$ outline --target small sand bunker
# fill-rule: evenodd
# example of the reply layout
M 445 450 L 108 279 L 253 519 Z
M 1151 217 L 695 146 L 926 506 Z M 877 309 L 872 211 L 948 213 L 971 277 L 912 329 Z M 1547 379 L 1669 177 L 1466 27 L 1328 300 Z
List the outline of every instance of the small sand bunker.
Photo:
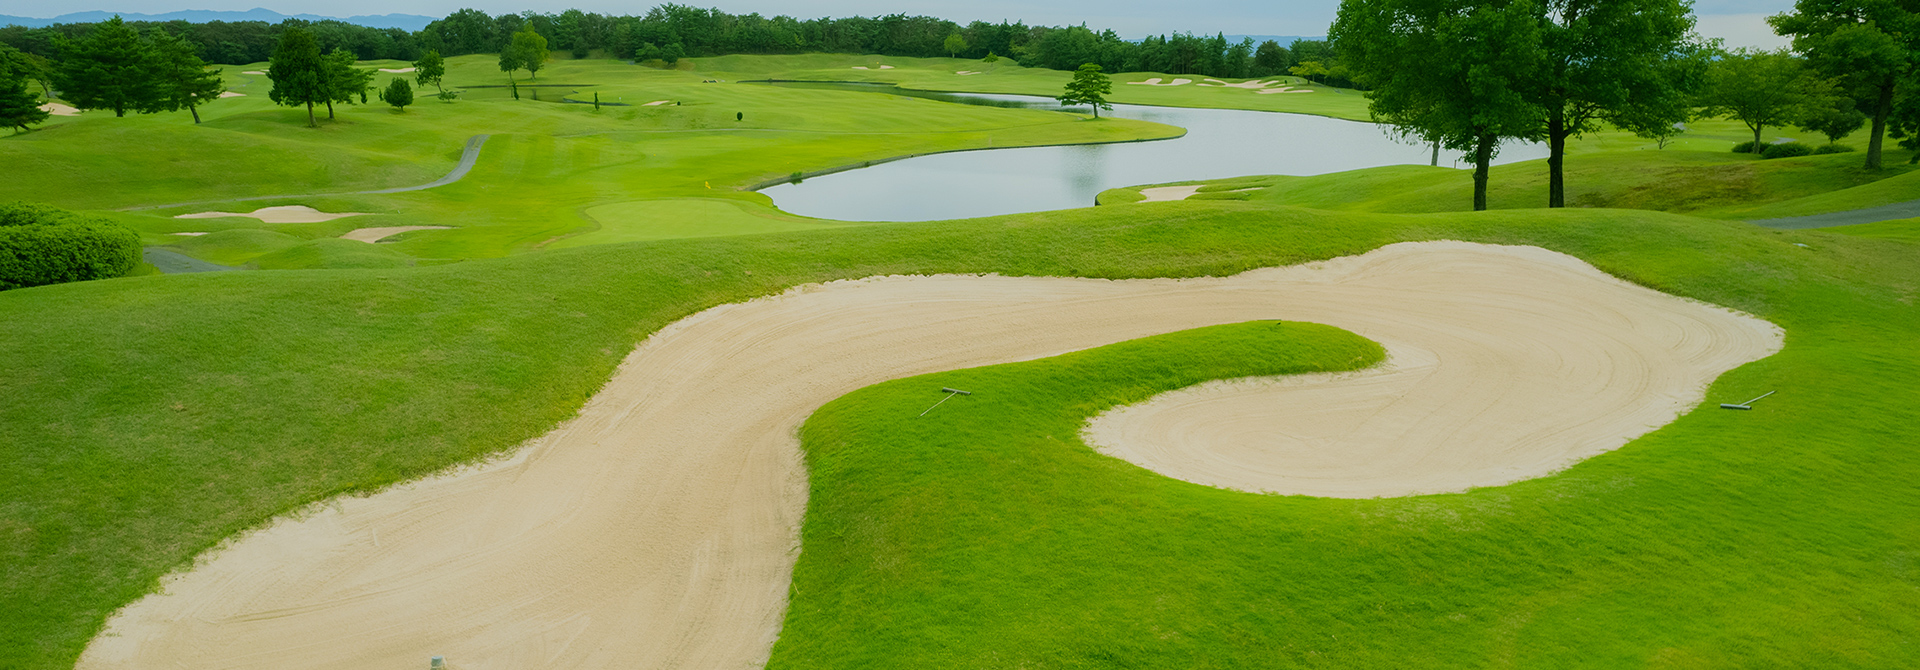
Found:
M 1312 89 L 1297 89 L 1290 87 L 1283 86 L 1279 87 L 1255 91 L 1258 94 L 1300 93 L 1313 93 Z
M 1179 78 L 1175 78 L 1169 83 L 1162 83 L 1162 78 L 1156 77 L 1136 82 L 1127 82 L 1127 84 L 1132 85 L 1167 86 L 1179 86 L 1192 83 L 1193 79 Z
M 446 226 L 394 226 L 392 227 L 374 227 L 357 229 L 340 236 L 340 238 L 370 243 L 376 243 L 381 240 L 401 233 L 418 230 L 437 230 L 450 229 Z
M 81 110 L 65 104 L 54 102 L 49 102 L 39 106 L 40 109 L 56 116 L 76 116 L 82 114 Z
M 322 212 L 307 206 L 297 205 L 293 206 L 278 206 L 259 209 L 249 213 L 211 212 L 204 212 L 178 215 L 173 218 L 180 219 L 192 219 L 234 217 L 246 217 L 255 218 L 268 223 L 305 223 L 322 222 L 347 217 L 368 214 L 355 212 L 331 213 Z
M 670 100 L 658 100 L 645 103 L 641 106 L 656 106 L 670 104 L 673 102 Z
M 246 94 L 230 91 L 224 91 L 217 97 L 222 98 L 226 98 L 245 97 Z
M 1153 202 L 1185 200 L 1198 193 L 1205 185 L 1193 185 L 1189 186 L 1177 186 L 1144 188 L 1139 191 L 1145 198 L 1139 202 Z M 1225 191 L 1212 191 L 1215 192 L 1240 192 L 1257 190 L 1261 187 L 1254 187 Z
M 1352 377 L 1394 391 L 1367 395 L 1340 380 L 1295 382 L 1284 388 L 1327 389 L 1249 407 L 1252 416 L 1126 453 L 1162 453 L 1167 462 L 1242 463 L 1332 495 L 1385 495 L 1531 478 L 1612 448 L 1692 407 L 1719 372 L 1778 350 L 1782 333 L 1763 321 L 1620 282 L 1571 257 L 1537 248 L 1434 242 L 1392 245 L 1364 255 L 1218 278 L 1130 280 L 979 276 L 888 277 L 801 287 L 771 298 L 714 307 L 665 327 L 632 352 L 578 416 L 504 461 L 449 472 L 372 495 L 343 497 L 235 540 L 114 615 L 81 657 L 79 669 L 192 667 L 301 669 L 415 667 L 436 654 L 460 668 L 761 667 L 780 632 L 809 484 L 796 433 L 809 414 L 831 400 L 874 383 L 937 371 L 1033 359 L 1174 331 L 1265 318 L 1321 322 L 1386 344 L 1392 368 Z M 1268 451 L 1245 452 L 1213 438 L 1268 434 L 1276 408 L 1302 424 Z M 1303 470 L 1272 469 L 1281 458 L 1303 464 Z M 1352 421 L 1345 431 L 1321 414 Z
M 415 72 L 417 68 L 413 67 L 407 67 L 405 68 L 396 68 L 392 69 L 386 68 L 380 68 L 378 71 L 388 73 L 410 73 Z
M 963 76 L 982 74 L 981 72 L 973 71 L 961 71 L 954 73 L 961 76 Z
M 203 236 L 209 234 L 206 232 L 175 232 L 170 235 L 183 236 Z
M 249 75 L 261 75 L 263 76 L 267 74 L 265 71 L 243 71 L 242 74 Z

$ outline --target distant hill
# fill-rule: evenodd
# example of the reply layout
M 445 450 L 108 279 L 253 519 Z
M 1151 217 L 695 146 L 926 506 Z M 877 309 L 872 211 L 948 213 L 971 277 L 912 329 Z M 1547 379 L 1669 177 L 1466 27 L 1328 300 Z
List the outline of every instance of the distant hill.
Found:
M 288 15 L 261 8 L 245 11 L 187 10 L 154 15 L 127 12 L 91 11 L 70 13 L 50 18 L 36 18 L 0 15 L 0 25 L 19 25 L 29 27 L 42 27 L 58 23 L 88 23 L 106 20 L 117 14 L 128 21 L 165 21 L 182 20 L 195 23 L 214 21 L 262 21 L 274 24 L 291 17 L 310 21 L 331 20 L 375 28 L 399 28 L 410 31 L 418 31 L 437 18 L 433 17 L 405 14 L 392 14 L 372 16 L 328 17 L 308 14 Z

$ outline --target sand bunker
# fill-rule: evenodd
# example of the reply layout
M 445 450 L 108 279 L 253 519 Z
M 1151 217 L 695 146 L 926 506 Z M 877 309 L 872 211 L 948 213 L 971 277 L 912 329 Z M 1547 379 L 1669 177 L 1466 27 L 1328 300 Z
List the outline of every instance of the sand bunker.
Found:
M 230 91 L 224 91 L 217 97 L 224 98 L 245 97 L 246 94 Z
M 249 75 L 266 75 L 266 72 L 262 71 L 243 71 L 242 74 Z
M 973 71 L 959 71 L 955 74 L 962 76 L 982 74 L 981 72 Z
M 673 101 L 669 100 L 658 100 L 645 103 L 641 106 L 656 106 L 669 104 Z
M 851 69 L 864 70 L 875 69 L 882 70 L 891 69 L 895 69 L 895 67 L 890 65 L 881 65 L 876 68 L 871 68 L 864 66 L 855 66 Z
M 1146 188 L 1140 189 L 1140 193 L 1146 198 L 1138 202 L 1155 202 L 1184 200 L 1197 192 L 1203 185 L 1191 185 L 1189 186 L 1177 186 Z
M 1156 77 L 1137 82 L 1126 82 L 1127 84 L 1132 85 L 1169 86 L 1178 86 L 1192 83 L 1193 79 L 1175 78 L 1169 83 L 1162 83 L 1162 78 Z
M 65 104 L 54 102 L 48 102 L 39 106 L 40 109 L 56 116 L 76 116 L 82 114 L 81 110 Z
M 333 213 L 322 212 L 306 206 L 278 206 L 259 209 L 249 213 L 205 212 L 178 215 L 172 218 L 183 219 L 217 218 L 228 217 L 252 217 L 268 223 L 303 223 L 322 222 L 347 217 L 368 214 L 355 212 Z
M 174 232 L 176 233 L 171 233 L 172 235 L 181 236 L 203 236 L 209 234 L 206 232 Z
M 388 73 L 410 73 L 415 72 L 417 68 L 413 67 L 407 67 L 405 68 L 397 68 L 393 69 L 385 68 L 380 68 L 378 71 Z
M 961 276 L 895 277 L 801 287 L 775 298 L 716 307 L 670 325 L 635 350 L 580 415 L 502 463 L 445 474 L 365 498 L 344 498 L 239 540 L 115 615 L 81 659 L 80 668 L 407 668 L 442 654 L 456 668 L 760 667 L 780 629 L 808 486 L 795 430 L 821 404 L 870 384 L 921 373 L 1043 357 L 1171 331 L 1266 317 L 1331 323 L 1387 344 L 1397 370 L 1425 370 L 1424 377 L 1384 407 L 1425 430 L 1520 431 L 1527 439 L 1502 451 L 1451 441 L 1470 453 L 1401 454 L 1398 443 L 1363 445 L 1382 460 L 1382 472 L 1314 470 L 1316 486 L 1345 493 L 1511 480 L 1545 473 L 1662 424 L 1701 398 L 1702 386 L 1720 371 L 1778 349 L 1782 333 L 1764 322 L 1619 282 L 1572 258 L 1539 249 L 1444 242 L 1394 245 L 1357 257 L 1214 279 L 1122 281 Z M 1391 438 L 1398 433 L 1341 407 L 1326 407 L 1358 421 L 1352 432 Z M 966 402 L 943 406 L 948 421 L 967 417 Z M 1435 483 L 1426 470 L 1478 473 Z M 1337 433 L 1316 419 L 1311 430 Z
M 1296 89 L 1289 87 L 1279 87 L 1277 88 L 1266 89 L 1256 91 L 1257 94 L 1299 93 L 1313 93 L 1312 89 Z
M 357 229 L 340 236 L 341 239 L 355 240 L 370 243 L 374 243 L 391 236 L 406 232 L 418 230 L 435 230 L 450 229 L 446 226 L 395 226 L 391 227 L 374 227 Z

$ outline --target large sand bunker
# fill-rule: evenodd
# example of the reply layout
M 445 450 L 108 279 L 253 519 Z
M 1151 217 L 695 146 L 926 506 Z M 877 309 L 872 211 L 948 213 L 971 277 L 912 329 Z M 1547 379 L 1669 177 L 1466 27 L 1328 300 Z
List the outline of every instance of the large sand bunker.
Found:
M 778 297 L 710 309 L 667 327 L 636 349 L 576 418 L 502 463 L 445 474 L 365 498 L 347 498 L 241 539 L 117 614 L 81 659 L 81 668 L 410 668 L 441 654 L 456 668 L 758 667 L 779 633 L 807 488 L 795 430 L 819 405 L 864 386 L 907 375 L 1036 358 L 1177 330 L 1269 317 L 1337 325 L 1386 344 L 1396 370 L 1425 366 L 1406 400 L 1447 420 L 1433 428 L 1474 432 L 1485 421 L 1524 425 L 1532 439 L 1500 452 L 1475 451 L 1479 471 L 1495 482 L 1536 476 L 1624 442 L 1692 406 L 1718 372 L 1778 350 L 1782 334 L 1766 322 L 1619 282 L 1570 257 L 1533 248 L 1419 242 L 1307 266 L 1254 271 L 1227 278 L 1122 281 L 955 276 L 885 278 L 802 287 Z M 1353 472 L 1371 486 L 1395 476 L 1423 486 L 1421 470 L 1395 467 L 1392 475 Z M 1444 470 L 1455 455 L 1429 455 Z
M 65 104 L 56 102 L 48 102 L 39 106 L 40 109 L 56 116 L 77 116 L 81 114 L 81 110 Z
M 1162 78 L 1154 77 L 1142 81 L 1125 83 L 1132 85 L 1167 86 L 1179 86 L 1192 83 L 1193 79 L 1181 78 L 1174 78 L 1170 83 L 1162 83 Z
M 307 223 L 322 222 L 352 216 L 367 215 L 358 212 L 326 213 L 307 206 L 295 205 L 260 208 L 249 213 L 237 213 L 213 211 L 178 215 L 172 218 L 183 219 L 191 219 L 237 217 L 246 217 L 255 218 L 267 223 Z

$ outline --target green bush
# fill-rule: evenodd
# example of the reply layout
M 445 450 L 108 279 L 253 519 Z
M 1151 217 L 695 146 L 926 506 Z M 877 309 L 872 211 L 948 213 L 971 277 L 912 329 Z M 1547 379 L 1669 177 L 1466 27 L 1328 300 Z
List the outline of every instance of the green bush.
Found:
M 1807 145 L 1799 142 L 1787 142 L 1770 145 L 1766 148 L 1761 156 L 1765 159 L 1770 159 L 1805 156 L 1812 154 L 1813 149 Z
M 13 203 L 0 205 L 0 290 L 123 276 L 139 266 L 142 250 L 139 236 L 131 230 L 107 220 L 40 205 Z
M 1853 152 L 1857 149 L 1849 145 L 1827 144 L 1815 148 L 1812 153 L 1818 155 Z
M 1755 143 L 1751 141 L 1737 143 L 1733 149 L 1733 153 L 1751 153 Z

